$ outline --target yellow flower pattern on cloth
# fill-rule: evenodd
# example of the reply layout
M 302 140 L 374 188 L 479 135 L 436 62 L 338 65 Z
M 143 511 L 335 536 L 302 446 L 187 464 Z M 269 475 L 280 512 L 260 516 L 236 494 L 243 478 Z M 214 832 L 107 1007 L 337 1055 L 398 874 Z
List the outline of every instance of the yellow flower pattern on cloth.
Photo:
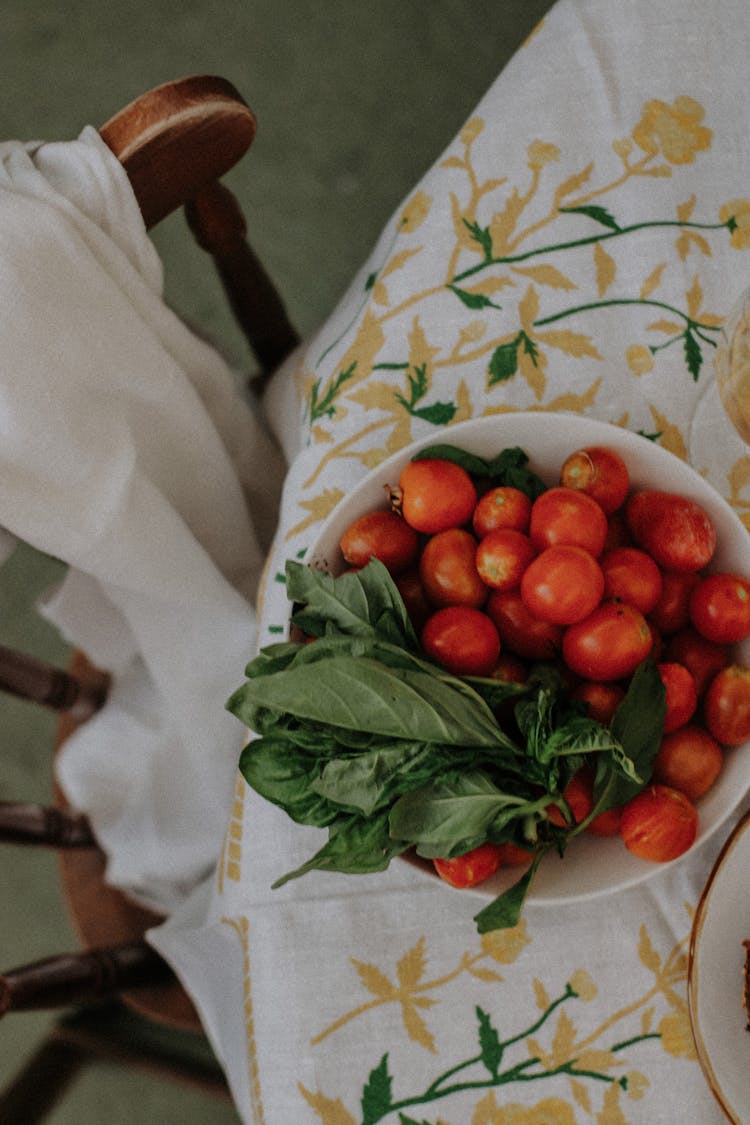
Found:
M 551 983 L 535 978 L 520 985 L 529 992 L 525 1017 L 516 1004 L 507 1008 L 501 987 L 505 977 L 495 967 L 513 965 L 531 940 L 523 920 L 515 929 L 482 935 L 477 950 L 465 952 L 454 968 L 432 979 L 427 975 L 427 940 L 423 937 L 397 961 L 395 974 L 369 963 L 351 959 L 368 998 L 313 1038 L 314 1046 L 385 1005 L 400 1007 L 405 1037 L 438 1057 L 428 1083 L 408 1093 L 393 1091 L 398 1078 L 398 1045 L 394 1043 L 367 1075 L 360 1099 L 361 1114 L 349 1110 L 345 1097 L 300 1085 L 301 1094 L 323 1125 L 375 1125 L 379 1122 L 396 1122 L 400 1125 L 450 1125 L 470 1120 L 471 1125 L 576 1125 L 579 1110 L 600 1125 L 628 1125 L 627 1102 L 642 1100 L 648 1088 L 648 1060 L 655 1045 L 675 1058 L 692 1062 L 696 1059 L 683 992 L 687 963 L 685 938 L 664 956 L 653 945 L 646 926 L 640 925 L 637 954 L 641 965 L 652 976 L 650 985 L 623 1005 L 589 1020 L 578 1006 L 598 999 L 598 985 L 586 969 L 577 969 L 553 992 Z M 474 1041 L 463 1045 L 466 1058 L 442 1058 L 423 1014 L 441 1002 L 460 1003 L 466 991 L 453 989 L 467 973 L 488 986 L 486 1002 L 475 1006 L 476 1030 Z M 527 1106 L 512 1099 L 533 1086 L 540 1099 Z M 471 1105 L 471 1118 L 451 1116 L 458 1101 L 462 1113 Z
M 467 122 L 440 169 L 446 180 L 451 240 L 432 241 L 432 226 L 448 221 L 426 189 L 417 190 L 396 219 L 379 267 L 366 276 L 359 306 L 317 354 L 310 353 L 297 377 L 309 442 L 319 454 L 298 493 L 299 517 L 286 532 L 289 542 L 315 528 L 342 499 L 342 488 L 332 481 L 347 462 L 365 472 L 416 437 L 472 417 L 515 409 L 569 410 L 592 414 L 660 438 L 651 423 L 654 411 L 684 433 L 698 382 L 709 374 L 724 314 L 706 307 L 700 269 L 720 239 L 738 251 L 750 248 L 750 200 L 739 198 L 717 204 L 700 200 L 690 184 L 689 168 L 710 151 L 713 133 L 701 104 L 681 94 L 670 103 L 649 98 L 629 136 L 611 139 L 612 169 L 599 173 L 594 161 L 586 158 L 573 171 L 555 172 L 567 155 L 552 141 L 537 138 L 526 147 L 526 182 L 511 182 L 500 167 L 483 176 L 479 154 L 486 124 L 478 115 Z M 681 411 L 658 382 L 664 353 L 679 354 L 686 383 Z M 671 211 L 654 212 L 654 180 L 686 179 L 684 197 Z M 621 213 L 624 189 L 640 182 L 648 188 L 648 214 Z M 640 276 L 633 278 L 630 254 L 637 241 Z M 433 251 L 428 269 L 421 266 L 428 246 Z M 675 291 L 675 279 L 690 278 Z M 621 338 L 636 329 L 637 338 Z
M 261 620 L 269 641 L 285 633 L 288 613 L 283 584 L 284 559 L 303 558 L 321 523 L 368 471 L 418 437 L 451 440 L 445 429 L 471 418 L 517 411 L 572 411 L 636 430 L 688 461 L 691 422 L 708 383 L 728 304 L 714 308 L 716 261 L 750 250 L 750 200 L 735 186 L 720 200 L 708 194 L 705 170 L 723 122 L 713 121 L 699 101 L 679 91 L 670 99 L 646 96 L 625 135 L 589 139 L 583 126 L 575 153 L 553 137 L 534 137 L 507 167 L 497 164 L 496 123 L 472 116 L 440 163 L 399 210 L 353 290 L 300 361 L 296 375 L 300 429 L 304 436 L 277 541 Z M 304 1109 L 323 1125 L 620 1125 L 648 1121 L 649 1092 L 664 1079 L 664 1063 L 698 1073 L 685 998 L 687 937 L 661 950 L 646 924 L 624 930 L 619 955 L 645 984 L 624 1004 L 621 991 L 611 997 L 585 960 L 564 971 L 556 954 L 547 974 L 531 978 L 523 972 L 524 952 L 545 938 L 521 925 L 512 931 L 484 936 L 448 963 L 437 932 L 427 934 L 384 964 L 350 950 L 347 983 L 341 968 L 341 1010 L 327 1025 L 310 1029 L 311 1068 L 319 1084 L 300 1071 L 298 1088 Z M 715 442 L 720 488 L 750 528 L 750 455 L 734 455 L 731 442 Z M 347 1051 L 355 1041 L 359 1060 L 371 1045 L 371 1061 L 358 1075 L 349 1067 L 326 1066 L 326 1051 Z

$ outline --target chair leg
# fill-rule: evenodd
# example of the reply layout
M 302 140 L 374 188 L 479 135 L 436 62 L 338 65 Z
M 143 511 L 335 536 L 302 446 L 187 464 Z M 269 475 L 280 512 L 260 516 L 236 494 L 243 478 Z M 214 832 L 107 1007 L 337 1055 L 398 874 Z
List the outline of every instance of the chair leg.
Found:
M 0 976 L 0 1017 L 9 1012 L 59 1008 L 74 1004 L 93 1002 L 129 989 L 149 987 L 175 979 L 171 968 L 144 940 L 103 949 L 93 949 L 79 953 L 71 953 L 50 957 L 13 969 Z
M 80 814 L 71 813 L 53 806 L 48 807 L 33 803 L 0 801 L 0 842 L 5 843 L 62 848 L 92 848 L 96 843 L 88 818 Z
M 297 345 L 300 338 L 291 323 L 279 294 L 261 262 L 246 239 L 246 222 L 238 201 L 223 184 L 216 182 L 203 187 L 185 206 L 186 219 L 198 245 L 212 256 L 234 315 L 260 365 L 260 372 L 251 383 L 252 389 L 259 394 L 272 374 Z
M 28 1125 L 37 1125 L 45 1120 L 86 1061 L 88 1052 L 76 1044 L 56 1037 L 54 1031 L 18 1073 L 7 1088 L 0 1095 L 0 1121 Z

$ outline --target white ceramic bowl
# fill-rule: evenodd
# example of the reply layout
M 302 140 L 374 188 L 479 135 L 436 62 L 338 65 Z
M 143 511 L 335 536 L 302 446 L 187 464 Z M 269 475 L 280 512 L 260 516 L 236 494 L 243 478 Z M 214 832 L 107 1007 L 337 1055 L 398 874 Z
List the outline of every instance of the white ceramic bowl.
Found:
M 750 574 L 750 536 L 732 509 L 704 479 L 683 462 L 648 439 L 614 426 L 572 414 L 524 412 L 490 416 L 458 424 L 403 448 L 371 471 L 327 518 L 307 556 L 308 563 L 338 574 L 345 566 L 338 544 L 345 529 L 359 515 L 387 505 L 385 484 L 397 484 L 401 470 L 417 451 L 438 442 L 457 446 L 481 457 L 491 457 L 508 447 L 521 447 L 529 457 L 529 466 L 551 485 L 558 483 L 560 467 L 567 456 L 584 445 L 606 445 L 618 451 L 629 467 L 633 488 L 659 488 L 693 498 L 709 512 L 717 529 L 718 547 L 710 568 Z M 644 881 L 668 866 L 639 859 L 628 852 L 620 838 L 605 838 L 583 835 L 572 840 L 563 858 L 548 853 L 541 862 L 528 897 L 528 902 L 555 904 L 607 894 Z M 699 832 L 692 851 L 725 823 L 750 787 L 750 754 L 740 746 L 727 751 L 725 763 L 716 784 L 699 802 Z M 481 898 L 492 899 L 518 878 L 519 870 L 505 869 L 473 890 Z M 750 640 L 737 647 L 742 660 L 750 664 Z M 429 864 L 423 864 L 427 877 L 437 878 Z

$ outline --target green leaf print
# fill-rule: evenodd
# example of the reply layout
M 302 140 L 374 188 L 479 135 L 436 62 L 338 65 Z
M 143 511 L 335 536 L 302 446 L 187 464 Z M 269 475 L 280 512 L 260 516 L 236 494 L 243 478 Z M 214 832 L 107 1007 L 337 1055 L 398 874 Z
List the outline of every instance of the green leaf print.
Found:
M 492 1077 L 497 1078 L 503 1054 L 503 1050 L 497 1030 L 492 1024 L 489 1016 L 481 1007 L 477 1006 L 476 1013 L 479 1025 L 479 1041 L 482 1061 Z
M 576 207 L 564 207 L 559 210 L 562 212 L 571 214 L 576 213 L 585 215 L 614 231 L 620 231 L 621 227 L 607 209 L 596 205 L 588 205 Z
M 474 293 L 464 290 L 451 283 L 448 287 L 462 302 L 467 307 L 471 309 L 481 309 L 489 307 L 500 309 L 502 307 L 485 295 L 480 293 Z
M 695 382 L 698 380 L 702 364 L 702 352 L 692 332 L 688 328 L 684 335 L 684 348 L 686 364 Z
M 506 381 L 516 374 L 518 367 L 518 348 L 521 341 L 521 334 L 513 340 L 499 346 L 494 350 L 488 366 L 488 388 Z
M 371 1071 L 368 1081 L 363 1090 L 361 1102 L 362 1112 L 362 1125 L 375 1125 L 390 1109 L 392 1104 L 391 1093 L 392 1080 L 388 1070 L 388 1055 L 384 1054 L 378 1066 Z

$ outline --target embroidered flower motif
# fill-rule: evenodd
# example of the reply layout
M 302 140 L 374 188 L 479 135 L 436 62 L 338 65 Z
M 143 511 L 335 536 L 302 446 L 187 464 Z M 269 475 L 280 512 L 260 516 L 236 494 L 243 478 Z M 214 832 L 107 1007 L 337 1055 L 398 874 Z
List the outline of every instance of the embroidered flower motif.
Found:
M 538 170 L 550 163 L 559 160 L 560 151 L 557 145 L 536 140 L 529 145 L 527 152 L 528 158 L 528 165 L 531 169 Z
M 720 221 L 726 224 L 731 234 L 731 245 L 736 249 L 750 249 L 750 200 L 742 199 L 728 202 L 721 207 L 719 214 Z
M 677 97 L 671 106 L 657 98 L 644 103 L 641 119 L 632 132 L 633 141 L 645 152 L 654 155 L 660 154 L 671 164 L 693 163 L 697 152 L 709 148 L 712 138 L 712 131 L 701 124 L 705 114 L 703 107 L 695 100 L 686 96 Z
M 661 1020 L 659 1028 L 663 1048 L 673 1057 L 693 1059 L 697 1056 L 686 1010 L 676 1009 Z
M 630 370 L 634 375 L 639 376 L 646 374 L 652 370 L 654 365 L 653 354 L 646 345 L 635 344 L 628 347 L 626 351 L 626 359 Z
M 597 988 L 589 973 L 585 970 L 579 969 L 571 976 L 569 983 L 571 988 L 578 998 L 585 1002 L 593 1000 L 597 994 Z
M 484 122 L 482 118 L 478 117 L 472 117 L 466 123 L 459 134 L 461 142 L 466 145 L 470 145 L 479 135 L 484 130 Z
M 428 194 L 420 190 L 412 197 L 406 205 L 399 220 L 399 227 L 402 233 L 411 233 L 419 228 L 429 213 L 432 199 Z

